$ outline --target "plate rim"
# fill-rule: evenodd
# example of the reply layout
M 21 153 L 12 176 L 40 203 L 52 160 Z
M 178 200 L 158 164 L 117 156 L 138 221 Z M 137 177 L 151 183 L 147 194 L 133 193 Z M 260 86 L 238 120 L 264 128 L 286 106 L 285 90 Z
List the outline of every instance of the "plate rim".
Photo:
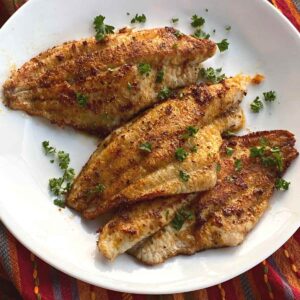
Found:
M 38 248 L 31 245 L 32 238 L 21 234 L 23 230 L 18 230 L 21 226 L 12 223 L 3 211 L 0 211 L 0 221 L 4 224 L 6 228 L 18 241 L 35 255 L 51 266 L 70 276 L 82 281 L 89 283 L 96 286 L 120 292 L 125 292 L 137 294 L 147 294 L 151 295 L 162 294 L 171 294 L 175 293 L 188 292 L 209 287 L 229 280 L 247 271 L 261 262 L 278 250 L 297 230 L 300 226 L 300 222 L 295 221 L 289 225 L 289 230 L 278 238 L 277 243 L 267 251 L 249 262 L 245 263 L 243 267 L 229 273 L 220 276 L 220 280 L 216 283 L 211 284 L 207 283 L 203 285 L 194 278 L 183 281 L 185 286 L 183 289 L 182 284 L 177 287 L 172 283 L 165 284 L 163 287 L 159 287 L 154 291 L 152 285 L 151 285 L 150 289 L 146 288 L 141 289 L 137 286 L 133 286 L 133 284 L 128 284 L 125 288 L 126 282 L 122 282 L 122 287 L 120 288 L 115 284 L 120 282 L 120 280 L 101 277 L 101 282 L 99 285 L 99 277 L 93 277 L 84 273 L 72 272 L 71 268 L 64 269 L 63 265 L 56 262 L 53 256 L 47 254 L 39 253 L 39 249 L 35 250 L 34 248 Z M 300 41 L 300 34 L 288 18 L 275 7 L 267 0 L 255 0 L 256 4 L 264 6 L 273 11 L 273 18 L 283 22 L 282 26 L 286 26 L 288 30 L 294 34 Z M 0 35 L 9 26 L 13 19 L 22 14 L 25 8 L 35 5 L 36 2 L 40 2 L 43 0 L 31 0 L 27 2 L 10 17 L 3 25 L 0 29 Z

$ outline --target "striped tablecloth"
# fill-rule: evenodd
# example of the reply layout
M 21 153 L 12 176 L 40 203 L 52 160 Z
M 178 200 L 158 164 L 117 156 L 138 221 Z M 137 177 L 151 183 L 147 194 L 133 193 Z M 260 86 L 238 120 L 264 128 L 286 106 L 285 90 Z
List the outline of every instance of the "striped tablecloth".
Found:
M 16 240 L 0 222 L 0 300 L 17 299 L 33 300 L 38 299 L 61 300 L 92 300 L 96 299 L 107 300 L 165 300 L 223 299 L 237 300 L 248 299 L 300 299 L 300 228 L 288 241 L 284 246 L 267 259 L 247 272 L 233 279 L 218 285 L 205 289 L 187 293 L 160 296 L 136 295 L 116 292 L 96 287 L 73 278 L 55 269 L 36 257 Z M 294 25 L 300 32 L 300 0 L 272 0 L 272 2 Z M 0 0 L 0 27 L 9 16 L 25 2 L 24 0 Z

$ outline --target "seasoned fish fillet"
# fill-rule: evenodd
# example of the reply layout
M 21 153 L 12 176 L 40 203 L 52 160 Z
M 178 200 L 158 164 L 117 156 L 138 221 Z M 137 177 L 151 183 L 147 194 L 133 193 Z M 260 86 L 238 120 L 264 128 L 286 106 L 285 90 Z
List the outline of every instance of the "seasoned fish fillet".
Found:
M 285 171 L 292 161 L 297 157 L 298 153 L 294 147 L 295 141 L 294 136 L 286 131 L 277 130 L 268 132 L 260 132 L 240 137 L 234 137 L 224 141 L 221 151 L 220 171 L 217 184 L 212 190 L 199 194 L 190 206 L 185 207 L 185 215 L 194 215 L 194 217 L 186 219 L 181 228 L 178 227 L 178 218 L 174 218 L 171 223 L 129 251 L 133 255 L 143 263 L 151 265 L 162 263 L 169 258 L 181 254 L 191 254 L 205 249 L 239 245 L 245 238 L 247 234 L 257 223 L 267 208 L 269 200 L 274 190 L 275 180 Z M 262 141 L 270 147 L 278 147 L 281 154 L 283 165 L 274 166 L 270 162 L 274 157 L 271 150 L 265 150 L 265 159 L 250 157 L 250 147 L 262 147 Z M 228 156 L 228 147 L 233 150 L 232 156 Z M 235 162 L 240 160 L 241 164 Z
M 145 202 L 139 203 L 116 214 L 104 227 L 99 235 L 98 248 L 106 258 L 112 260 L 118 255 L 126 251 L 143 239 L 153 234 L 167 224 L 174 218 L 176 211 L 191 202 L 195 194 L 191 194 L 188 196 L 178 196 L 166 198 L 160 198 Z M 210 147 L 209 154 L 213 156 L 216 162 L 218 159 L 218 155 L 222 142 L 221 133 L 226 130 L 239 129 L 243 126 L 243 115 L 241 109 L 230 114 L 217 119 L 211 124 L 200 129 L 200 133 L 203 137 L 201 144 L 201 151 L 207 151 L 208 146 Z M 215 185 L 217 176 L 216 163 L 213 161 L 210 169 L 205 168 L 202 176 L 204 177 L 203 186 L 199 189 L 204 190 L 207 186 L 210 188 Z M 211 148 L 211 140 L 215 144 Z
M 103 136 L 130 119 L 139 112 L 159 101 L 158 93 L 165 87 L 172 89 L 196 83 L 199 71 L 200 63 L 213 55 L 216 49 L 215 43 L 209 40 L 199 39 L 183 34 L 179 36 L 174 28 L 162 28 L 137 31 L 126 29 L 120 30 L 120 32 L 109 36 L 102 42 L 98 42 L 93 38 L 69 42 L 45 51 L 25 64 L 7 80 L 4 86 L 5 105 L 13 109 L 22 110 L 32 115 L 40 116 L 60 125 L 67 125 Z M 147 71 L 145 64 L 149 64 L 151 70 Z
M 213 147 L 207 151 L 203 151 L 204 140 L 208 138 L 199 129 L 210 123 L 217 117 L 229 109 L 238 105 L 243 97 L 249 77 L 239 75 L 233 78 L 227 79 L 219 84 L 209 86 L 205 85 L 193 86 L 185 90 L 182 98 L 169 100 L 155 107 L 142 116 L 114 132 L 99 146 L 76 179 L 67 198 L 68 205 L 82 212 L 86 218 L 93 218 L 121 205 L 158 197 L 199 191 L 204 186 L 208 188 L 210 184 L 205 183 L 205 176 L 204 167 L 208 170 L 214 161 L 214 155 L 209 155 L 209 151 L 216 152 L 211 150 L 218 145 L 213 141 L 206 147 Z M 180 171 L 188 172 L 190 177 L 189 181 L 183 181 L 180 177 Z M 192 136 L 187 136 L 190 126 L 199 132 L 193 132 Z M 95 192 L 100 183 L 102 187 L 101 192 Z M 145 149 L 145 145 L 150 145 L 152 149 Z M 210 177 L 208 179 L 213 187 L 213 182 Z

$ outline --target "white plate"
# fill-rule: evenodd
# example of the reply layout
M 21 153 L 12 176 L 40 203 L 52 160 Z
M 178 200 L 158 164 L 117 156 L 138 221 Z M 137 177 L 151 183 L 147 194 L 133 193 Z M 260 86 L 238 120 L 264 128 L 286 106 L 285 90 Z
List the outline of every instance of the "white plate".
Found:
M 183 292 L 207 287 L 229 279 L 249 269 L 274 252 L 293 234 L 300 224 L 300 186 L 299 159 L 294 162 L 285 177 L 292 182 L 289 191 L 276 193 L 266 214 L 240 247 L 206 251 L 190 257 L 177 257 L 160 266 L 154 267 L 145 267 L 124 254 L 113 263 L 106 262 L 96 250 L 96 231 L 100 221 L 86 222 L 67 208 L 61 211 L 53 204 L 47 189 L 48 178 L 60 175 L 58 171 L 41 152 L 41 141 L 48 140 L 58 148 L 70 153 L 73 165 L 78 172 L 96 147 L 97 140 L 69 129 L 63 130 L 38 118 L 32 118 L 20 112 L 12 112 L 1 106 L 0 119 L 0 181 L 1 185 L 0 208 L 1 219 L 13 234 L 29 249 L 51 265 L 77 278 L 105 288 L 127 292 L 157 294 Z M 0 31 L 0 87 L 14 65 L 19 66 L 42 50 L 65 41 L 93 35 L 92 20 L 98 14 L 106 15 L 107 23 L 120 27 L 129 25 L 133 13 L 145 13 L 148 19 L 145 27 L 169 26 L 171 17 L 180 17 L 178 28 L 187 33 L 191 33 L 190 18 L 195 13 L 206 18 L 205 30 L 210 33 L 216 28 L 216 34 L 211 36 L 217 41 L 227 37 L 230 42 L 230 50 L 206 62 L 206 66 L 222 66 L 228 76 L 241 72 L 252 74 L 260 72 L 266 75 L 266 81 L 259 87 L 250 90 L 243 104 L 247 117 L 247 127 L 253 130 L 276 129 L 288 129 L 296 134 L 296 138 L 300 141 L 299 102 L 300 40 L 299 35 L 289 22 L 266 1 L 261 0 L 243 1 L 153 0 L 149 1 L 127 0 L 110 1 L 100 0 L 47 0 L 31 0 L 14 15 Z M 250 112 L 249 104 L 255 96 L 272 89 L 277 91 L 278 101 L 268 105 L 257 115 Z M 233 28 L 228 34 L 225 29 L 226 24 Z

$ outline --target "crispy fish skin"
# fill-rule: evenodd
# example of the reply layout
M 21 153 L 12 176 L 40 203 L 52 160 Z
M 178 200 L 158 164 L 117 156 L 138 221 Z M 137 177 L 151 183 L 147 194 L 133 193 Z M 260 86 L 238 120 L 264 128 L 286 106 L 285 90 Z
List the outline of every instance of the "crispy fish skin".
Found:
M 234 137 L 224 142 L 221 152 L 221 168 L 217 184 L 212 190 L 199 194 L 188 209 L 194 212 L 195 216 L 194 220 L 187 220 L 179 231 L 175 230 L 171 224 L 165 227 L 143 242 L 132 248 L 129 253 L 145 264 L 152 265 L 161 263 L 171 257 L 181 254 L 191 255 L 196 252 L 207 249 L 231 246 L 236 246 L 242 243 L 248 233 L 252 230 L 268 207 L 269 200 L 273 193 L 276 178 L 283 173 L 297 156 L 298 152 L 294 147 L 295 141 L 294 136 L 287 131 L 277 130 L 266 132 L 260 132 L 240 137 Z M 279 146 L 283 159 L 283 171 L 279 172 L 275 167 L 264 167 L 259 159 L 249 157 L 249 148 L 260 145 L 260 138 L 266 138 L 271 147 Z M 235 162 L 238 158 L 242 161 L 243 166 L 241 170 L 237 172 Z M 234 149 L 232 157 L 226 156 L 226 146 Z
M 67 198 L 67 205 L 83 212 L 85 218 L 93 218 L 119 206 L 139 201 L 151 199 L 161 196 L 170 196 L 176 194 L 198 191 L 199 187 L 203 186 L 203 167 L 211 165 L 215 157 L 208 155 L 208 151 L 201 151 L 203 135 L 197 134 L 193 137 L 184 140 L 183 136 L 188 126 L 195 126 L 201 128 L 229 109 L 238 105 L 243 97 L 249 77 L 245 76 L 239 76 L 225 80 L 219 84 L 209 86 L 205 85 L 193 86 L 185 90 L 183 99 L 175 99 L 169 100 L 155 107 L 137 119 L 112 133 L 99 147 L 94 153 L 75 181 Z M 175 151 L 180 147 L 186 149 L 188 156 L 182 163 L 175 158 Z M 188 171 L 192 179 L 184 183 L 178 176 L 179 170 Z M 89 193 L 99 183 L 104 184 L 105 188 L 104 193 Z M 140 145 L 146 142 L 152 143 L 152 151 L 148 153 L 140 149 Z M 195 153 L 190 150 L 194 145 L 200 149 Z
M 217 49 L 215 43 L 209 40 L 202 40 L 186 35 L 177 36 L 174 28 L 162 28 L 137 31 L 124 29 L 117 33 L 109 36 L 102 42 L 98 42 L 93 38 L 69 42 L 45 51 L 22 66 L 18 71 L 14 72 L 4 85 L 4 103 L 10 108 L 24 111 L 31 115 L 41 116 L 61 126 L 67 125 L 103 136 L 130 119 L 139 112 L 159 101 L 158 93 L 162 88 L 167 87 L 172 89 L 196 83 L 199 71 L 199 64 L 213 55 Z M 137 66 L 141 63 L 151 64 L 151 70 L 148 76 L 140 74 Z M 80 105 L 77 100 L 76 93 L 88 96 L 86 105 Z M 157 74 L 161 71 L 165 72 L 162 82 L 157 82 Z
M 139 203 L 123 210 L 115 215 L 103 228 L 100 233 L 98 243 L 98 247 L 104 256 L 110 260 L 115 259 L 117 255 L 123 253 L 142 240 L 153 234 L 167 224 L 174 218 L 176 211 L 190 203 L 195 198 L 195 193 L 188 196 L 178 196 L 166 198 L 160 198 L 145 202 Z M 243 114 L 240 108 L 239 110 L 216 119 L 213 123 L 202 128 L 200 134 L 204 136 L 201 143 L 205 152 L 207 148 L 207 145 L 211 145 L 211 141 L 214 141 L 214 146 L 210 148 L 209 152 L 214 158 L 218 162 L 218 155 L 222 142 L 221 133 L 229 129 L 239 130 L 243 125 Z M 205 168 L 203 174 L 203 183 L 201 190 L 207 189 L 213 187 L 216 183 L 217 174 L 216 167 L 216 163 L 212 162 L 210 169 Z

